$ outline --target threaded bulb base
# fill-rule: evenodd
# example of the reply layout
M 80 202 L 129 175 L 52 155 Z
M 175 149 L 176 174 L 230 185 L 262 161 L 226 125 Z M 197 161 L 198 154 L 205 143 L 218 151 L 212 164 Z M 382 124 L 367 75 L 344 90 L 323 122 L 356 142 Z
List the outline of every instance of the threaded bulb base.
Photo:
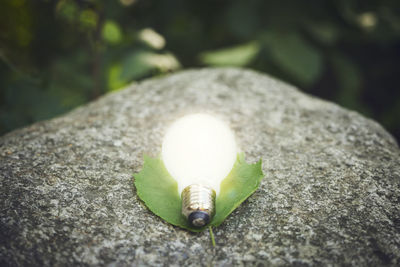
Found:
M 190 224 L 195 227 L 202 227 L 208 224 L 211 220 L 214 215 L 215 211 L 215 203 L 216 193 L 212 188 L 202 185 L 193 184 L 184 188 L 181 195 L 182 201 L 182 213 L 187 219 Z

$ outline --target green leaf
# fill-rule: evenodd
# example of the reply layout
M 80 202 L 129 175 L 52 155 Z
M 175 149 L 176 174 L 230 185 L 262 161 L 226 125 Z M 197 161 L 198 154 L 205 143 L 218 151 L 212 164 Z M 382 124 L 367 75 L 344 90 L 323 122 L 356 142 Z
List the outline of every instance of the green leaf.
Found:
M 120 89 L 128 84 L 128 81 L 124 80 L 120 78 L 122 72 L 122 68 L 121 64 L 116 63 L 116 64 L 111 65 L 108 71 L 108 81 L 107 85 L 108 91 L 115 91 L 119 89 Z
M 97 25 L 98 21 L 98 14 L 92 10 L 90 9 L 84 9 L 80 14 L 80 18 L 79 16 L 80 22 L 82 27 L 88 29 L 95 29 Z
M 126 57 L 122 62 L 121 71 L 118 78 L 122 81 L 126 82 L 137 79 L 145 77 L 145 76 L 155 72 L 162 73 L 175 70 L 180 68 L 180 63 L 175 57 L 175 56 L 169 53 L 155 53 L 144 50 L 137 50 Z
M 200 59 L 204 64 L 214 66 L 244 66 L 250 63 L 255 57 L 258 53 L 260 48 L 257 42 L 251 42 L 249 43 L 233 47 L 226 48 L 213 51 L 204 52 L 200 55 Z
M 290 32 L 290 33 L 271 32 L 266 34 L 264 37 L 265 44 L 270 52 L 272 58 L 282 69 L 301 83 L 306 86 L 312 85 L 320 76 L 323 66 L 322 57 L 318 50 L 301 37 L 299 34 Z
M 326 23 L 316 23 L 313 21 L 308 21 L 305 26 L 308 31 L 312 34 L 315 39 L 326 45 L 334 45 L 338 40 L 340 36 L 340 34 L 339 29 L 335 26 L 337 25 Z
M 106 20 L 104 24 L 103 23 L 102 34 L 104 40 L 111 44 L 117 44 L 121 42 L 122 38 L 122 32 L 118 24 L 114 21 L 110 20 Z
M 157 158 L 151 158 L 145 155 L 143 168 L 141 172 L 135 175 L 135 180 L 134 182 L 137 190 L 137 194 L 150 210 L 163 219 L 172 224 L 185 228 L 191 228 L 186 222 L 183 217 L 176 215 L 180 215 L 181 207 L 181 200 L 179 195 L 177 182 L 169 175 L 161 159 Z
M 228 216 L 232 212 L 257 189 L 263 177 L 261 166 L 261 160 L 254 164 L 246 164 L 243 154 L 239 154 L 236 162 L 230 174 L 222 181 L 220 192 L 216 200 L 216 213 L 210 225 L 199 229 L 191 227 L 181 213 L 181 199 L 178 191 L 178 187 L 177 183 L 169 174 L 160 158 L 151 158 L 145 155 L 143 168 L 141 172 L 134 175 L 135 181 L 134 181 L 137 191 L 139 197 L 151 211 L 169 223 L 194 232 L 199 232 L 205 230 L 209 226 L 219 226 Z
M 372 116 L 371 112 L 365 104 L 361 101 L 362 85 L 363 78 L 360 70 L 357 65 L 344 55 L 339 53 L 334 53 L 330 58 L 333 70 L 335 74 L 339 87 L 337 90 L 336 98 L 338 102 L 346 107 L 357 110 L 365 114 Z
M 264 176 L 262 170 L 262 162 L 261 160 L 254 164 L 247 164 L 243 153 L 238 154 L 237 160 L 231 172 L 221 183 L 220 193 L 217 197 L 216 202 L 216 213 L 211 223 L 214 226 L 219 226 L 226 218 L 232 212 L 244 201 L 252 194 L 255 192 Z
M 148 63 L 147 58 L 148 58 L 150 53 L 142 50 L 139 50 L 132 53 L 125 58 L 122 63 L 122 70 L 119 78 L 124 81 L 129 81 L 133 79 L 136 79 L 141 78 L 149 74 L 154 68 L 155 67 Z

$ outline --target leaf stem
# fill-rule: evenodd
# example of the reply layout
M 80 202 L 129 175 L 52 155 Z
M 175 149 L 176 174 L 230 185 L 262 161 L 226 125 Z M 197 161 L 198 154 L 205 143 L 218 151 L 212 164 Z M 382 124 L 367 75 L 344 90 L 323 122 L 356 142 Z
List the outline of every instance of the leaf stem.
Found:
M 209 225 L 209 229 L 211 240 L 213 247 L 217 246 L 216 245 L 214 235 L 212 229 L 211 225 L 210 227 Z

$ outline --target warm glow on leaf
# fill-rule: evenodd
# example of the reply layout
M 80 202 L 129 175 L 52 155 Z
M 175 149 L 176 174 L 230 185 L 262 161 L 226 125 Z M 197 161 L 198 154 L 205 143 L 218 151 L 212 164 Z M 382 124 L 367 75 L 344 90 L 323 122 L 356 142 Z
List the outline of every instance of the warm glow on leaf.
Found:
M 152 158 L 145 156 L 144 163 L 142 171 L 134 175 L 137 194 L 140 198 L 152 212 L 169 223 L 194 232 L 199 232 L 205 230 L 208 226 L 199 229 L 191 227 L 181 213 L 181 199 L 179 195 L 177 182 L 170 176 L 160 158 Z M 222 181 L 220 193 L 217 197 L 216 202 L 216 213 L 212 221 L 209 226 L 218 226 L 246 199 L 257 189 L 264 175 L 261 166 L 261 160 L 254 164 L 250 164 L 246 163 L 243 154 L 239 154 L 236 162 L 230 174 Z

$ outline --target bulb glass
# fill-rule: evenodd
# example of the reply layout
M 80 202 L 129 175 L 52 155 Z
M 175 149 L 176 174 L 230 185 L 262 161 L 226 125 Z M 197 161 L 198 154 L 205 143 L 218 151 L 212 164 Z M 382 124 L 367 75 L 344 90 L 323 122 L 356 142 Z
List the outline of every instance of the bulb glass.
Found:
M 207 186 L 213 189 L 218 196 L 220 189 L 220 183 L 230 172 L 235 162 L 237 153 L 237 148 L 234 135 L 228 125 L 221 120 L 207 114 L 192 114 L 183 117 L 174 122 L 167 131 L 162 144 L 162 159 L 168 171 L 178 184 L 178 188 L 180 195 L 184 188 L 190 185 L 197 184 Z

